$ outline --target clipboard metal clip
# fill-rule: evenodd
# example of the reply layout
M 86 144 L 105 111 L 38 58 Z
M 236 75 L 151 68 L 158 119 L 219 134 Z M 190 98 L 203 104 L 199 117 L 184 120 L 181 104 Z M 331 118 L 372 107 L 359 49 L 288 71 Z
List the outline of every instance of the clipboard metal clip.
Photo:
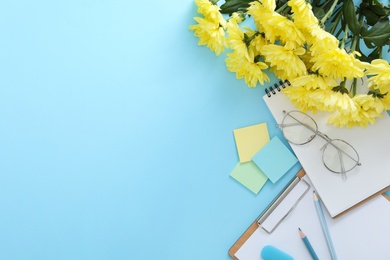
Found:
M 269 234 L 271 234 L 281 223 L 293 210 L 307 193 L 310 189 L 310 184 L 305 180 L 299 176 L 296 176 L 276 197 L 257 219 L 257 223 L 263 230 Z

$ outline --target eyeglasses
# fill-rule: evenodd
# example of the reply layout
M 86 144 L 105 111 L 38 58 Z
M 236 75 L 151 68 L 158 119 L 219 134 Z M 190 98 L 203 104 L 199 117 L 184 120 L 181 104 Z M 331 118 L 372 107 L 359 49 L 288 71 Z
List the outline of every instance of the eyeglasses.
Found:
M 325 167 L 330 171 L 341 175 L 343 179 L 346 179 L 346 172 L 350 171 L 356 167 L 361 165 L 357 151 L 350 144 L 343 140 L 339 139 L 332 139 L 322 132 L 318 131 L 318 126 L 314 119 L 305 113 L 293 110 L 289 112 L 283 111 L 285 115 L 283 119 L 282 124 L 278 125 L 281 129 L 286 140 L 292 144 L 303 145 L 308 143 L 318 136 L 324 139 L 327 143 L 321 148 L 322 152 L 322 160 Z

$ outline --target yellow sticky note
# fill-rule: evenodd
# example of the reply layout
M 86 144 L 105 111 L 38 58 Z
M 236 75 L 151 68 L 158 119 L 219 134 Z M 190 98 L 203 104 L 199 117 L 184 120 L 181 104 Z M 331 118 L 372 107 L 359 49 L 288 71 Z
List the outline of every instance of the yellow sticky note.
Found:
M 258 124 L 242 128 L 236 129 L 233 131 L 240 162 L 242 163 L 251 161 L 252 157 L 263 147 L 268 143 L 270 139 L 268 131 L 267 124 L 266 123 Z

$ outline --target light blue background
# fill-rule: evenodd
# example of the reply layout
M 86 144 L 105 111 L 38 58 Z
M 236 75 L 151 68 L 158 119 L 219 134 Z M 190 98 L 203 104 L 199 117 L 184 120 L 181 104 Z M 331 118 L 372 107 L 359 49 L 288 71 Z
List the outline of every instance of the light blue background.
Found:
M 193 0 L 136 2 L 119 0 L 103 1 L 21 1 L 2 1 L 0 8 L 0 259 L 229 259 L 227 252 L 229 248 L 272 198 L 269 184 L 256 196 L 228 176 L 238 161 L 232 130 L 237 128 L 267 121 L 271 137 L 281 134 L 274 127 L 274 122 L 262 101 L 263 87 L 249 89 L 231 73 L 227 72 L 223 55 L 217 57 L 206 48 L 197 46 L 198 39 L 187 29 L 197 12 Z

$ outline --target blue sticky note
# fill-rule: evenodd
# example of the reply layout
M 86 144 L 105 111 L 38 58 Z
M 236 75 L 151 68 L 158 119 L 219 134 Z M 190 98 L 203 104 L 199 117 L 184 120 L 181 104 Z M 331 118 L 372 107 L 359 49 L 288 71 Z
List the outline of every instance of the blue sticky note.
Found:
M 295 165 L 298 161 L 294 154 L 287 148 L 277 136 L 275 136 L 251 159 L 263 172 L 271 181 L 273 183 L 277 182 L 289 169 Z

